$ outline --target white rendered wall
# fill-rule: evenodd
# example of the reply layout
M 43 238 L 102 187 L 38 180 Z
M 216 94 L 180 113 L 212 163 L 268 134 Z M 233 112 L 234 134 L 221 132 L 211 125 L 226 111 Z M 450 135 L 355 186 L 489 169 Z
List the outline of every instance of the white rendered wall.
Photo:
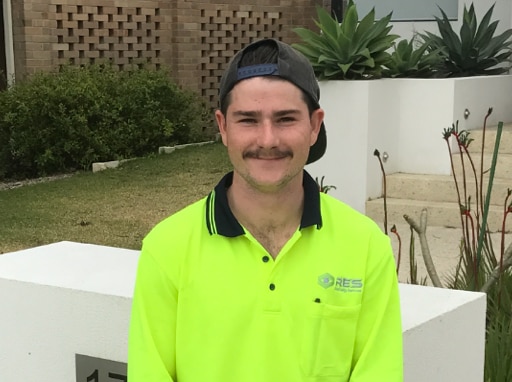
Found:
M 485 76 L 443 79 L 392 79 L 398 85 L 392 90 L 398 92 L 400 120 L 398 153 L 399 161 L 398 172 L 422 174 L 438 174 L 449 175 L 451 171 L 448 151 L 446 143 L 442 137 L 442 133 L 444 129 L 459 121 L 459 130 L 470 130 L 482 127 L 484 118 L 489 108 L 493 106 L 493 112 L 488 120 L 488 126 L 495 126 L 500 120 L 506 123 L 512 121 L 512 102 L 510 96 L 512 92 L 512 75 L 502 75 L 498 76 Z M 464 113 L 467 108 L 471 114 L 465 120 Z M 393 126 L 383 128 L 394 131 Z M 381 196 L 368 194 L 369 197 Z
M 397 153 L 400 163 L 398 172 L 425 174 L 442 174 L 449 175 L 451 170 L 448 152 L 446 144 L 442 137 L 443 129 L 451 126 L 453 121 L 454 99 L 454 81 L 450 79 L 431 79 L 427 80 L 417 79 L 395 79 L 397 95 L 397 99 L 399 103 L 400 123 L 398 139 L 399 143 L 399 149 Z
M 41 381 L 64 382 L 75 381 L 75 353 L 126 363 L 129 317 L 138 256 L 138 251 L 68 242 L 61 242 L 0 256 L 0 373 L 0 381 Z M 405 382 L 446 382 L 450 381 L 481 382 L 483 378 L 484 344 L 486 299 L 485 294 L 400 284 L 404 344 L 404 366 Z
M 372 155 L 375 149 L 389 156 L 384 168 L 387 174 L 398 172 L 421 174 L 436 174 L 449 175 L 451 171 L 448 149 L 442 135 L 444 129 L 459 121 L 459 130 L 481 128 L 488 108 L 492 106 L 494 110 L 488 121 L 488 126 L 496 125 L 500 121 L 507 123 L 512 121 L 512 105 L 510 95 L 512 91 L 512 75 L 489 76 L 440 79 L 385 79 L 369 81 L 320 81 L 320 103 L 325 112 L 325 120 L 327 135 L 327 151 L 322 159 L 305 167 L 313 177 L 325 177 L 324 185 L 333 185 L 338 188 L 328 192 L 364 214 L 366 200 L 382 196 L 382 177 L 378 159 Z M 466 108 L 470 113 L 468 119 L 463 118 Z
M 318 161 L 306 166 L 306 170 L 314 177 L 320 179 L 325 175 L 325 184 L 337 187 L 329 192 L 333 196 L 352 205 L 356 209 L 364 212 L 365 204 L 365 198 L 361 199 L 360 195 L 366 195 L 366 181 L 368 154 L 368 121 L 370 112 L 369 107 L 369 87 L 372 81 L 342 81 L 343 88 L 340 92 L 338 81 L 320 82 L 321 92 L 321 105 L 326 110 L 325 121 L 327 136 L 327 150 L 324 156 Z
M 459 129 L 471 130 L 475 129 L 482 128 L 484 117 L 487 112 L 489 107 L 493 107 L 493 112 L 487 122 L 487 126 L 496 126 L 499 121 L 508 122 L 512 122 L 512 75 L 502 75 L 498 76 L 484 76 L 456 79 L 454 90 L 454 104 L 453 117 L 454 121 L 459 119 Z M 468 119 L 464 119 L 464 109 L 471 111 Z
M 399 171 L 401 165 L 399 156 L 395 154 L 399 151 L 400 121 L 400 106 L 393 91 L 394 82 L 386 80 L 380 81 L 372 81 L 369 93 L 368 137 L 366 179 L 366 194 L 363 201 L 365 206 L 368 197 L 373 196 L 380 196 L 382 193 L 382 173 L 378 159 L 374 154 L 375 148 L 379 151 L 386 173 L 393 173 Z M 359 207 L 359 211 L 364 211 L 364 207 Z
M 320 81 L 321 104 L 326 112 L 325 121 L 327 136 L 327 152 L 319 161 L 306 166 L 306 170 L 314 177 L 320 179 L 325 176 L 324 184 L 336 186 L 328 193 L 364 213 L 366 199 L 370 195 L 380 196 L 382 190 L 382 177 L 378 160 L 373 154 L 375 149 L 379 150 L 382 156 L 385 152 L 389 154 L 389 159 L 386 163 L 386 171 L 394 172 L 399 171 L 398 143 L 399 127 L 399 106 L 391 89 L 392 83 L 386 80 L 381 81 Z
M 483 361 L 485 354 L 485 325 L 486 299 L 485 294 L 447 289 L 401 284 L 400 289 L 401 301 L 403 308 L 402 313 L 404 340 L 404 382 L 482 382 L 484 375 Z
M 62 242 L 0 256 L 0 382 L 35 381 L 70 382 L 75 381 L 75 353 L 117 361 L 127 362 L 127 335 L 138 252 L 123 249 L 67 242 Z

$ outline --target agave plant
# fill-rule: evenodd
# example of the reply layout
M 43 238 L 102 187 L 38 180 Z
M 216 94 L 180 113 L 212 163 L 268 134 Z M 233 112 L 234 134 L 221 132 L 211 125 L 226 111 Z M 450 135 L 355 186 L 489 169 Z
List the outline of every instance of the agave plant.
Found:
M 498 36 L 494 36 L 499 21 L 490 22 L 494 6 L 491 6 L 481 21 L 479 26 L 473 4 L 468 8 L 464 7 L 460 36 L 455 33 L 445 12 L 440 8 L 442 18 L 436 17 L 440 36 L 427 32 L 420 35 L 431 51 L 439 50 L 439 54 L 441 58 L 441 65 L 438 70 L 441 77 L 454 77 L 484 75 L 494 75 L 508 72 L 511 66 L 509 59 L 512 54 L 511 42 L 512 29 L 509 29 Z
M 389 62 L 385 65 L 384 74 L 386 77 L 399 78 L 405 77 L 412 78 L 428 78 L 434 76 L 436 69 L 439 65 L 441 60 L 439 53 L 439 49 L 433 50 L 429 50 L 429 45 L 425 43 L 421 43 L 418 47 L 414 45 L 418 43 L 414 37 L 410 40 L 403 39 L 398 44 L 394 44 L 394 49 L 391 54 Z
M 354 3 L 350 0 L 343 20 L 340 24 L 337 19 L 332 17 L 324 8 L 317 7 L 318 18 L 315 22 L 320 29 L 320 34 L 304 28 L 293 29 L 304 42 L 292 45 L 296 49 L 305 55 L 311 63 L 319 80 L 330 79 L 365 79 L 378 78 L 382 76 L 383 66 L 390 60 L 390 55 L 386 51 L 391 47 L 393 42 L 400 36 L 388 34 L 393 27 L 389 25 L 391 14 L 375 22 L 375 12 L 373 8 L 359 23 L 357 11 Z

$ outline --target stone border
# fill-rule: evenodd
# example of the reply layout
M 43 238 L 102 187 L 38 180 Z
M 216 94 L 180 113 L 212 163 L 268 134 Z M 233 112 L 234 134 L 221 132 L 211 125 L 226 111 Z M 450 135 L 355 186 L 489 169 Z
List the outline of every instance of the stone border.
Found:
M 28 185 L 52 181 L 69 177 L 75 174 L 73 173 L 66 174 L 61 174 L 50 176 L 35 178 L 8 182 L 4 182 L 0 181 L 0 191 L 13 189 Z
M 103 162 L 96 162 L 92 164 L 92 172 L 95 173 L 101 171 L 109 169 L 117 168 L 121 164 L 128 161 L 136 159 L 137 158 L 130 158 L 132 159 L 127 159 L 111 161 Z M 169 154 L 177 150 L 193 146 L 202 146 L 208 144 L 214 143 L 217 141 L 204 141 L 206 142 L 191 143 L 172 146 L 163 146 L 158 148 L 158 154 Z

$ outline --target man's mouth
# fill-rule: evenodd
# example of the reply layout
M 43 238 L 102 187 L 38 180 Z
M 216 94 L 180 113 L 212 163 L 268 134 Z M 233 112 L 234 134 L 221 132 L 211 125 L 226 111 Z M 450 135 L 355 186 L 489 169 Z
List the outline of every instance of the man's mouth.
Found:
M 292 157 L 292 153 L 288 151 L 282 151 L 266 153 L 259 151 L 255 152 L 248 152 L 244 153 L 243 158 L 245 159 L 249 158 L 251 159 L 268 160 L 270 161 L 275 160 L 279 160 L 284 159 L 288 157 Z

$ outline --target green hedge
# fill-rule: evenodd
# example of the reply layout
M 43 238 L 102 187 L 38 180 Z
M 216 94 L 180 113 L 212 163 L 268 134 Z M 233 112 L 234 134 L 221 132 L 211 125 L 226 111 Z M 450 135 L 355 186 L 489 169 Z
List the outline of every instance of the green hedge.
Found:
M 170 78 L 167 72 L 162 70 L 155 71 L 139 68 L 128 71 L 118 71 L 108 65 L 91 65 L 83 67 L 64 66 L 58 73 L 39 73 L 5 91 L 0 93 L 0 178 L 16 178 L 40 176 L 89 168 L 93 162 L 135 157 L 155 153 L 159 146 L 202 141 L 204 128 L 210 123 L 210 110 L 197 95 L 180 89 Z

